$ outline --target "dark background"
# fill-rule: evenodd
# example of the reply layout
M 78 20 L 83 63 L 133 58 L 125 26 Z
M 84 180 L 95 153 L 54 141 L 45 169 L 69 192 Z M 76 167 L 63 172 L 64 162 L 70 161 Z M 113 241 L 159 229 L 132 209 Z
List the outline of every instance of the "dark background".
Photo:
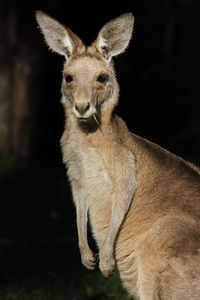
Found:
M 47 1 L 2 1 L 0 12 L 0 201 L 0 282 L 5 286 L 12 283 L 19 284 L 34 273 L 36 277 L 66 276 L 73 261 L 77 260 L 78 269 L 80 262 L 76 240 L 75 214 L 58 144 L 64 127 L 64 115 L 60 100 L 61 73 L 64 60 L 59 56 L 48 51 L 35 21 L 35 10 L 42 10 L 68 26 L 88 45 L 95 39 L 101 27 L 108 21 L 126 12 L 132 12 L 136 19 L 133 37 L 127 52 L 114 59 L 117 75 L 121 90 L 117 113 L 124 118 L 130 130 L 155 142 L 173 152 L 196 163 L 200 162 L 200 91 L 199 86 L 200 54 L 200 4 L 199 0 L 137 0 L 119 2 L 101 1 Z
M 198 156 L 200 145 L 199 141 L 200 133 L 199 110 L 199 72 L 200 60 L 199 55 L 200 47 L 199 30 L 200 26 L 199 15 L 200 5 L 198 0 L 149 0 L 134 1 L 114 2 L 60 1 L 41 1 L 9 3 L 2 5 L 0 13 L 0 40 L 1 44 L 0 59 L 0 153 L 17 157 L 55 161 L 60 154 L 59 141 L 63 128 L 64 118 L 62 108 L 59 101 L 60 96 L 61 73 L 63 62 L 63 58 L 50 52 L 43 42 L 43 38 L 38 29 L 35 19 L 35 10 L 41 9 L 68 26 L 81 37 L 86 44 L 90 44 L 96 37 L 99 30 L 109 20 L 123 13 L 132 11 L 136 19 L 133 39 L 127 52 L 115 59 L 116 70 L 121 89 L 120 103 L 117 111 L 126 121 L 131 130 L 156 142 L 183 156 Z

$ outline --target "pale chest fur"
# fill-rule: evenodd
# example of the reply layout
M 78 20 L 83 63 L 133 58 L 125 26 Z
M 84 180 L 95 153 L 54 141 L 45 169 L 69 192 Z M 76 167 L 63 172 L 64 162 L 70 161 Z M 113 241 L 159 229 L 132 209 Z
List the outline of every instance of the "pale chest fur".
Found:
M 80 136 L 77 140 L 75 136 L 69 136 L 65 143 L 62 145 L 63 159 L 67 166 L 69 180 L 72 182 L 73 180 L 77 182 L 85 194 L 90 217 L 93 232 L 98 243 L 101 244 L 105 237 L 106 231 L 110 221 L 113 190 L 114 187 L 112 175 L 110 173 L 109 169 L 104 159 L 105 154 L 103 146 L 102 152 L 91 143 L 89 139 L 81 139 Z

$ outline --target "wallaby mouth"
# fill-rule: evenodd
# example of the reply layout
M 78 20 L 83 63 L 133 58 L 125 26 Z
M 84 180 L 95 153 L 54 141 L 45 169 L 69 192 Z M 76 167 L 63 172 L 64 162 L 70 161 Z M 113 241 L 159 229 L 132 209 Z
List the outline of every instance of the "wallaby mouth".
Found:
M 92 114 L 91 116 L 87 118 L 83 117 L 78 118 L 80 122 L 86 122 L 95 121 L 95 122 L 98 126 L 99 124 L 98 118 L 96 114 Z
M 94 114 L 89 117 L 87 118 L 82 117 L 78 118 L 78 123 L 80 127 L 83 131 L 87 133 L 90 132 L 94 132 L 100 128 L 100 122 L 98 116 L 97 116 Z
M 87 118 L 81 117 L 77 119 L 81 122 L 86 122 L 90 120 L 92 118 L 90 117 Z

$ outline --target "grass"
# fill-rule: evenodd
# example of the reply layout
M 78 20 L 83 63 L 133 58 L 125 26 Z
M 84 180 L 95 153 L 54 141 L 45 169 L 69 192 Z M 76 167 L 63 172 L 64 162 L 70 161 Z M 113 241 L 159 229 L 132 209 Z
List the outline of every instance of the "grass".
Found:
M 95 121 L 97 124 L 98 126 L 99 124 L 99 123 L 95 114 L 93 114 L 93 117 Z
M 61 166 L 29 166 L 23 163 L 8 160 L 0 161 L 0 187 L 1 191 L 0 214 L 0 300 L 69 300 L 104 299 L 118 299 L 123 300 L 132 299 L 122 287 L 121 282 L 116 274 L 108 279 L 104 278 L 98 269 L 94 271 L 90 271 L 84 268 L 81 264 L 77 240 L 77 236 L 75 220 L 75 210 L 72 203 L 70 187 L 68 186 L 64 168 Z

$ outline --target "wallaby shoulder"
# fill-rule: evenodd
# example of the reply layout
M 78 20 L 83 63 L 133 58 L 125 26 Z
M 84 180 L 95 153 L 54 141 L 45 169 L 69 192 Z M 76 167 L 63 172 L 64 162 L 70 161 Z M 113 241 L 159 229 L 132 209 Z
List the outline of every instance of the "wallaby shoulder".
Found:
M 173 173 L 178 178 L 183 175 L 194 180 L 200 181 L 200 173 L 198 167 L 176 155 L 165 149 L 159 146 L 159 145 L 139 136 L 132 133 L 133 138 L 134 152 L 137 158 L 138 169 L 141 165 L 145 165 L 152 168 L 154 165 L 154 168 L 170 172 L 169 175 Z

